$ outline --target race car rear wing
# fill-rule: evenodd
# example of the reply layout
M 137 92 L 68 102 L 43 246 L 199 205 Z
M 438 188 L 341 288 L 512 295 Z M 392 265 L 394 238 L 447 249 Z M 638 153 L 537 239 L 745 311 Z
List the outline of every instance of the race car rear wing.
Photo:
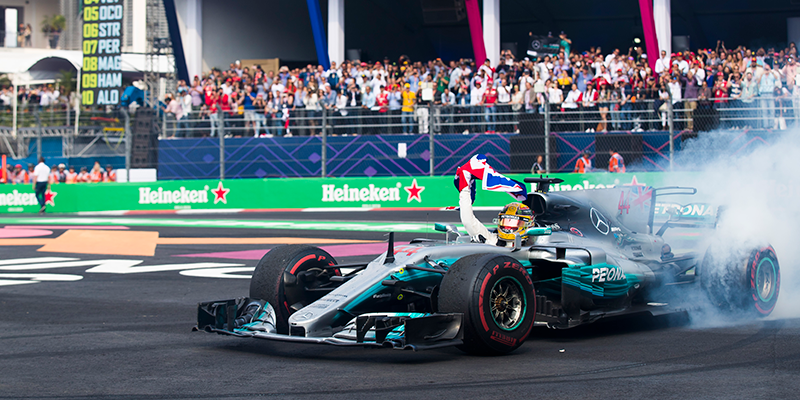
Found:
M 667 187 L 653 188 L 651 201 L 653 206 L 650 207 L 650 213 L 648 221 L 649 233 L 653 235 L 653 230 L 655 215 L 655 206 L 658 196 L 683 195 L 693 195 L 697 193 L 697 189 L 692 187 L 668 186 Z M 660 229 L 659 233 L 663 233 Z

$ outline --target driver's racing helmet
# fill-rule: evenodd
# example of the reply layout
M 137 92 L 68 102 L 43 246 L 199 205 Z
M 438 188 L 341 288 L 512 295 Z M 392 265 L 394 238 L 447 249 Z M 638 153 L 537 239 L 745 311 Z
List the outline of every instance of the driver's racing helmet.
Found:
M 521 235 L 533 224 L 534 217 L 532 211 L 528 206 L 518 202 L 507 204 L 498 215 L 497 224 L 497 231 L 498 239 L 509 241 L 513 241 L 517 232 Z

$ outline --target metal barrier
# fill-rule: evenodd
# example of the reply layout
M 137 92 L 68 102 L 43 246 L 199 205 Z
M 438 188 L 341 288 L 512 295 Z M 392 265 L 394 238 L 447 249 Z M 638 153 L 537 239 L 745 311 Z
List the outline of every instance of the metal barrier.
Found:
M 654 98 L 651 94 L 637 101 L 600 101 L 592 103 L 549 103 L 546 95 L 528 96 L 531 102 L 497 104 L 492 106 L 460 104 L 450 105 L 416 105 L 411 112 L 395 106 L 383 108 L 350 107 L 282 108 L 209 112 L 203 108 L 188 112 L 179 120 L 171 113 L 158 112 L 155 130 L 161 139 L 204 138 L 212 144 L 192 149 L 223 179 L 227 170 L 233 176 L 271 176 L 269 171 L 249 165 L 268 161 L 241 143 L 236 144 L 235 157 L 226 147 L 224 138 L 297 138 L 290 141 L 302 149 L 281 155 L 286 149 L 274 141 L 254 140 L 246 145 L 261 147 L 297 176 L 342 176 L 355 170 L 367 176 L 400 173 L 434 175 L 451 173 L 457 148 L 463 147 L 486 153 L 502 150 L 504 158 L 496 160 L 505 172 L 529 172 L 539 155 L 543 172 L 570 172 L 583 151 L 594 152 L 593 167 L 605 169 L 609 150 L 619 151 L 628 164 L 656 170 L 671 170 L 675 152 L 681 148 L 682 141 L 704 131 L 741 129 L 781 130 L 800 125 L 800 98 L 756 96 L 750 98 L 686 99 Z M 30 105 L 19 108 L 16 135 L 12 132 L 9 108 L 0 109 L 0 147 L 17 158 L 31 151 L 31 141 L 43 137 L 63 137 L 64 155 L 81 156 L 89 154 L 124 154 L 125 130 L 123 113 L 81 110 L 77 135 L 73 130 L 75 123 L 75 112 L 59 106 L 43 107 Z M 370 150 L 359 157 L 395 164 L 398 169 L 384 171 L 377 167 L 358 167 L 346 156 L 358 148 Z M 181 161 L 159 160 L 160 167 L 177 168 Z M 207 171 L 190 176 L 209 177 Z M 174 154 L 190 150 L 180 148 Z
M 165 138 L 217 136 L 220 131 L 232 137 L 271 135 L 276 136 L 311 136 L 323 134 L 323 119 L 330 130 L 325 134 L 333 135 L 409 133 L 418 134 L 493 133 L 594 132 L 623 131 L 627 132 L 668 131 L 672 120 L 674 131 L 708 131 L 718 129 L 756 128 L 763 129 L 785 129 L 800 119 L 800 98 L 778 97 L 756 97 L 748 100 L 734 99 L 685 99 L 678 101 L 647 99 L 635 101 L 598 101 L 591 104 L 567 103 L 496 104 L 490 107 L 483 105 L 416 105 L 412 111 L 405 112 L 398 108 L 371 108 L 359 107 L 312 109 L 300 108 L 266 112 L 262 109 L 212 113 L 205 111 L 186 112 L 180 120 L 170 113 L 165 114 L 161 122 Z M 520 122 L 536 115 L 545 126 L 537 126 L 537 132 L 520 132 Z
M 107 111 L 84 109 L 78 114 L 62 103 L 49 106 L 42 106 L 30 104 L 25 104 L 18 107 L 15 127 L 10 106 L 0 108 L 0 150 L 16 159 L 28 157 L 34 150 L 38 156 L 42 154 L 42 138 L 60 138 L 62 143 L 60 157 L 92 157 L 125 156 L 126 121 L 127 115 L 121 110 Z

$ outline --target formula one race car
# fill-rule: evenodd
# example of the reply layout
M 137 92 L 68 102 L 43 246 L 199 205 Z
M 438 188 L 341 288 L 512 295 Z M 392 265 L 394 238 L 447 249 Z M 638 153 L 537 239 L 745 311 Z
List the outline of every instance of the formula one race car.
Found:
M 684 220 L 678 207 L 666 209 L 657 199 L 667 195 L 693 195 L 695 188 L 629 186 L 606 189 L 548 193 L 548 186 L 561 180 L 548 178 L 526 178 L 539 186 L 524 202 L 535 214 L 536 226 L 526 230 L 505 247 L 476 243 L 453 226 L 437 224 L 436 229 L 445 233 L 444 240 L 416 239 L 405 245 L 395 245 L 390 233 L 387 252 L 367 264 L 338 264 L 330 254 L 316 247 L 293 244 L 272 249 L 260 260 L 252 276 L 249 297 L 201 303 L 198 307 L 198 330 L 245 337 L 294 342 L 420 350 L 454 345 L 472 354 L 499 354 L 511 352 L 524 342 L 535 325 L 566 329 L 608 317 L 642 313 L 657 315 L 692 310 L 693 293 L 705 293 L 710 302 L 724 310 L 756 317 L 769 315 L 778 300 L 781 273 L 775 251 L 768 245 L 731 251 L 729 242 L 721 253 L 714 244 L 676 255 L 663 236 L 669 228 L 684 228 L 713 234 L 719 212 L 704 220 Z M 660 215 L 670 215 L 654 232 L 657 207 Z

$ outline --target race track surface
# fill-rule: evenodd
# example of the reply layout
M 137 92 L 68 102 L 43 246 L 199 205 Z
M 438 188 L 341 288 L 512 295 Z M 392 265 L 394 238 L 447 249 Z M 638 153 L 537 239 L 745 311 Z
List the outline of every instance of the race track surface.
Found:
M 427 229 L 434 222 L 458 222 L 457 212 L 424 213 L 371 211 L 339 213 L 264 213 L 260 214 L 106 217 L 34 216 L 0 218 L 0 398 L 86 399 L 242 399 L 263 397 L 294 398 L 460 398 L 578 398 L 582 399 L 655 398 L 701 399 L 706 398 L 797 398 L 800 381 L 800 319 L 768 320 L 733 326 L 699 327 L 689 318 L 640 318 L 602 323 L 560 332 L 537 327 L 523 347 L 507 357 L 471 357 L 454 348 L 419 352 L 293 344 L 193 332 L 197 302 L 247 296 L 249 288 L 248 276 L 263 252 L 281 243 L 308 243 L 325 247 L 342 263 L 371 259 L 385 248 L 385 226 L 398 226 L 397 241 L 440 235 Z M 487 223 L 495 214 L 486 211 L 478 216 Z

